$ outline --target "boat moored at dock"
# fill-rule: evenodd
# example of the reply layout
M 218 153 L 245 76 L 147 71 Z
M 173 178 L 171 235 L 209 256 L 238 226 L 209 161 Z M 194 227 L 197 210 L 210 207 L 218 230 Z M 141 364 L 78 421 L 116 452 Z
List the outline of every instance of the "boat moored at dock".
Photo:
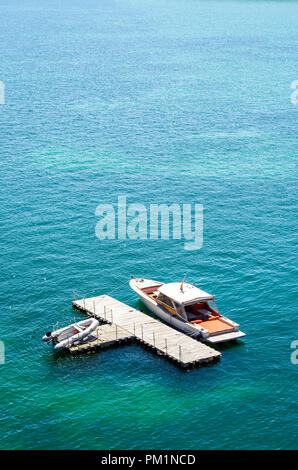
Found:
M 234 340 L 245 336 L 244 332 L 239 331 L 239 324 L 221 315 L 218 311 L 214 300 L 214 296 L 184 281 L 165 284 L 158 281 L 140 278 L 136 278 L 132 276 L 130 282 L 130 286 L 138 295 L 147 308 L 161 319 L 180 330 L 192 336 L 210 343 L 217 343 Z
M 77 322 L 63 328 L 61 328 L 51 332 L 47 332 L 43 337 L 42 340 L 47 343 L 52 343 L 55 351 L 63 349 L 68 348 L 81 342 L 86 340 L 95 330 L 99 324 L 98 319 L 91 318 L 78 322 Z

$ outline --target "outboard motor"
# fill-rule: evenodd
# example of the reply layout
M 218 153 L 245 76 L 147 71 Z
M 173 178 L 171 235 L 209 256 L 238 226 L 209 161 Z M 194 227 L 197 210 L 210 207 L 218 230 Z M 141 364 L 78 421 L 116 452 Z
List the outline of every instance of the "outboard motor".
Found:
M 52 337 L 51 332 L 48 332 L 43 336 L 42 341 L 43 341 L 47 343 L 51 342 L 52 341 Z

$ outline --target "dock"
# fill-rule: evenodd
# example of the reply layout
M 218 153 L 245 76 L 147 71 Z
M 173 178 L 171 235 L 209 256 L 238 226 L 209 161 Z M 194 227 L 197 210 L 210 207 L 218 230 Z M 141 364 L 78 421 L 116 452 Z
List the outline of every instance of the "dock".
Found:
M 117 325 L 108 323 L 100 326 L 96 329 L 88 339 L 88 340 L 77 345 L 70 346 L 69 351 L 73 354 L 77 354 L 85 352 L 90 352 L 97 349 L 104 349 L 118 344 L 125 343 L 135 339 L 135 336 L 127 331 L 124 330 Z
M 77 346 L 70 347 L 69 350 L 72 354 L 77 354 L 81 352 L 86 352 L 100 348 L 105 348 L 115 344 L 131 340 L 140 343 L 160 355 L 166 356 L 170 360 L 185 368 L 198 365 L 209 363 L 220 359 L 221 353 L 182 332 L 179 331 L 163 323 L 159 320 L 129 306 L 107 295 L 99 296 L 77 300 L 73 300 L 73 307 L 97 319 L 104 324 L 97 328 L 88 341 Z

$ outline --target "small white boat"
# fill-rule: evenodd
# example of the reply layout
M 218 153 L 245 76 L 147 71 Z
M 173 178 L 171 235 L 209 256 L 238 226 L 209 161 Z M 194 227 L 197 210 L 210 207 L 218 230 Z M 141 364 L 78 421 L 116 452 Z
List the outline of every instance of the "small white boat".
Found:
M 42 341 L 53 344 L 55 350 L 60 350 L 71 346 L 87 339 L 91 334 L 99 325 L 98 319 L 90 318 L 85 320 L 75 323 L 63 328 L 61 328 L 52 332 L 48 332 L 43 336 Z
M 219 314 L 214 300 L 215 296 L 211 295 L 196 287 L 183 281 L 164 284 L 157 281 L 132 277 L 130 281 L 130 286 L 138 295 L 147 308 L 163 320 L 178 329 L 190 335 L 213 344 L 226 341 L 234 340 L 245 336 L 244 332 L 239 331 L 239 325 L 231 320 Z

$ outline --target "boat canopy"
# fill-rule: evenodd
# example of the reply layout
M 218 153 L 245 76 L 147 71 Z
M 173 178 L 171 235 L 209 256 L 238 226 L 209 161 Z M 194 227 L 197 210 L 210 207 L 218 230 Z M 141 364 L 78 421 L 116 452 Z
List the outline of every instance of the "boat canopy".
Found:
M 176 282 L 173 283 L 165 284 L 159 287 L 158 290 L 160 293 L 168 297 L 173 300 L 173 301 L 184 305 L 193 303 L 197 301 L 203 301 L 214 300 L 214 296 L 213 296 L 202 290 L 192 285 L 187 283 L 183 283 L 182 290 L 180 288 L 182 283 Z

